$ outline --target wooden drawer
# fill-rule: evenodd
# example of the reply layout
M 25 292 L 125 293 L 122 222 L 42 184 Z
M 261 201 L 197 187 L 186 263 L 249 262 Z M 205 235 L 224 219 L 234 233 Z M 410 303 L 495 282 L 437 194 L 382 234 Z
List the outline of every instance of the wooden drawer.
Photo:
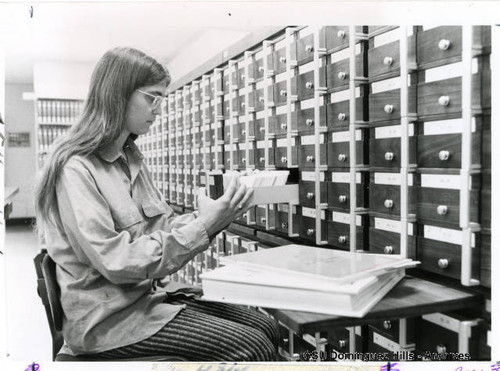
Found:
M 481 255 L 480 274 L 480 278 L 481 286 L 491 288 L 491 235 L 482 233 L 480 237 L 481 241 Z
M 400 89 L 391 90 L 369 95 L 368 103 L 369 105 L 369 122 L 386 122 L 401 121 Z M 417 93 L 415 87 L 409 87 L 408 98 L 408 109 L 409 113 L 415 113 L 417 108 L 416 99 Z
M 377 212 L 391 215 L 400 216 L 400 185 L 394 185 L 380 184 L 370 183 L 369 200 L 370 210 Z M 409 213 L 414 213 L 415 203 L 415 195 L 413 187 L 410 187 L 408 193 Z
M 184 113 L 183 120 L 184 129 L 190 129 L 192 126 L 192 114 L 190 113 Z
M 455 58 L 461 59 L 462 49 L 462 26 L 444 26 L 417 33 L 417 63 L 421 66 L 428 64 L 444 64 L 447 60 Z
M 340 249 L 345 250 L 350 250 L 350 225 L 348 224 L 340 223 L 332 221 L 328 221 L 328 243 Z M 360 226 L 356 226 L 356 248 L 360 250 L 364 250 L 365 248 L 364 227 Z
M 371 166 L 380 167 L 395 167 L 399 168 L 401 165 L 401 138 L 391 138 L 375 139 L 371 138 L 369 142 L 370 153 L 369 160 Z M 409 137 L 409 164 L 415 164 L 416 151 L 415 150 L 415 137 Z
M 201 125 L 202 117 L 202 111 L 200 110 L 193 112 L 193 127 L 196 127 Z
M 226 120 L 230 118 L 232 106 L 231 107 L 231 103 L 229 100 L 225 100 L 223 104 L 223 112 L 222 114 L 224 119 L 226 119 Z
M 480 223 L 483 228 L 491 229 L 491 213 L 492 215 L 491 208 L 491 172 L 483 169 L 482 177 L 481 200 L 481 204 Z
M 434 168 L 461 168 L 461 160 L 462 138 L 462 134 L 445 134 L 441 135 L 419 135 L 417 138 L 417 149 L 418 157 L 417 162 L 419 167 Z M 480 133 L 473 133 L 472 138 L 472 164 L 480 164 L 481 158 L 480 150 L 481 148 L 481 142 Z
M 262 89 L 257 89 L 250 92 L 251 101 L 254 105 L 250 107 L 249 106 L 250 110 L 259 111 L 263 110 L 265 106 L 264 103 L 264 90 Z
M 350 122 L 350 100 L 344 101 L 327 104 L 327 124 L 329 131 L 338 127 L 344 127 L 349 126 Z M 363 120 L 363 104 L 364 98 L 359 96 L 356 100 L 356 120 Z
M 373 330 L 382 335 L 396 342 L 400 341 L 399 340 L 399 336 L 400 322 L 397 318 L 393 320 L 382 320 L 372 323 L 370 326 Z M 415 343 L 415 318 L 408 318 L 406 321 L 406 339 L 407 343 Z
M 256 206 L 255 208 L 256 222 L 257 226 L 264 227 L 265 229 L 266 225 L 266 207 L 264 206 Z
M 327 185 L 328 203 L 330 207 L 342 209 L 348 211 L 350 210 L 350 183 L 328 182 Z M 365 196 L 365 192 L 366 184 L 363 183 L 361 184 L 358 183 L 356 187 L 356 201 L 357 207 L 366 207 Z M 344 173 L 347 175 L 349 173 Z
M 299 237 L 308 240 L 315 242 L 316 240 L 316 235 L 318 231 L 316 229 L 316 220 L 315 218 L 302 215 L 298 214 L 297 216 Z M 325 240 L 327 239 L 327 221 L 322 219 L 321 224 L 322 239 Z
M 370 326 L 368 328 L 368 353 L 370 356 L 369 360 L 383 362 L 387 362 L 388 360 L 395 361 L 402 361 L 400 355 L 405 355 L 403 351 L 402 346 L 394 339 L 390 338 L 384 334 L 382 334 L 377 330 Z M 409 357 L 412 352 L 408 352 Z
M 328 89 L 340 90 L 345 89 L 349 87 L 350 71 L 350 59 L 345 59 L 331 64 L 326 65 L 326 85 Z M 356 70 L 357 76 L 363 76 L 362 61 L 361 55 L 356 55 Z
M 315 145 L 300 145 L 299 150 L 299 169 L 314 169 L 317 162 L 321 165 L 326 164 L 327 157 L 326 144 L 320 144 L 320 159 L 315 158 Z
M 325 32 L 325 42 L 327 51 L 332 49 L 339 50 L 349 47 L 349 26 L 328 26 L 323 29 Z
M 247 135 L 246 122 L 239 122 L 236 127 L 237 129 L 237 135 L 240 142 L 244 142 L 247 141 Z M 248 139 L 250 140 L 255 139 L 256 133 L 255 126 L 256 128 L 255 121 L 249 121 L 248 130 Z
M 482 135 L 481 146 L 482 147 L 481 154 L 482 158 L 481 159 L 482 168 L 491 168 L 491 125 L 490 121 L 491 117 L 487 116 L 484 120 L 485 127 L 483 129 L 481 135 Z
M 285 80 L 280 82 L 279 82 L 270 87 L 270 95 L 271 97 L 272 95 L 275 106 L 281 106 L 287 103 L 287 81 Z
M 276 230 L 280 232 L 288 234 L 289 228 L 289 206 L 285 204 L 280 204 L 276 213 Z M 297 229 L 297 225 L 298 221 L 296 212 L 294 207 L 292 211 L 293 213 L 292 219 L 293 225 L 293 230 L 296 231 Z
M 285 72 L 286 70 L 286 48 L 280 48 L 282 49 L 275 50 L 272 54 L 268 55 L 268 66 L 272 66 L 272 68 L 275 74 L 279 74 Z
M 314 84 L 314 71 L 309 71 L 296 76 L 292 77 L 292 95 L 297 95 L 299 100 L 304 100 L 309 99 L 314 97 L 314 93 L 316 88 L 317 88 Z M 319 81 L 320 87 L 325 87 L 325 68 L 319 68 Z
M 225 144 L 228 145 L 231 143 L 232 143 L 231 138 L 231 129 L 232 124 L 229 123 L 232 121 L 226 120 L 225 123 L 223 131 L 224 135 L 223 139 Z
M 233 108 L 233 112 L 241 116 L 246 114 L 246 110 L 245 95 L 241 95 L 236 98 L 236 102 L 232 101 L 236 104 Z
M 248 77 L 258 80 L 262 79 L 264 76 L 264 72 L 263 59 L 259 58 L 252 63 L 250 64 L 249 69 L 250 76 Z
M 311 181 L 305 181 L 301 180 L 299 183 L 299 205 L 308 207 L 315 208 L 317 196 L 315 190 L 315 182 Z M 325 203 L 327 200 L 327 183 L 323 182 L 320 182 L 320 203 Z
M 225 151 L 224 157 L 225 159 L 225 165 L 226 169 L 230 169 L 232 167 L 230 166 L 237 167 L 238 167 L 239 163 L 239 152 L 237 151 Z M 231 164 L 231 152 L 233 152 L 233 161 Z
M 415 187 L 415 191 L 418 195 L 417 208 L 417 216 L 419 220 L 439 222 L 447 224 L 459 225 L 460 207 L 460 191 L 455 189 L 428 188 L 422 187 Z M 478 222 L 479 202 L 479 192 L 473 189 L 470 193 L 470 218 L 472 222 Z
M 296 120 L 296 127 L 299 133 L 314 132 L 315 120 L 314 108 L 303 109 L 298 111 L 294 114 L 292 114 L 292 120 Z M 327 111 L 326 106 L 320 106 L 320 125 L 325 127 L 326 123 Z
M 419 269 L 436 273 L 459 280 L 461 276 L 461 245 L 453 244 L 422 237 L 417 237 L 417 260 L 421 262 Z M 473 249 L 472 264 L 473 277 L 478 277 L 479 273 L 479 249 Z
M 264 140 L 265 136 L 265 120 L 264 118 L 260 118 L 255 121 L 255 137 L 257 141 L 259 141 Z
M 369 243 L 370 252 L 376 253 L 387 254 L 392 254 L 396 255 L 401 253 L 400 244 L 400 234 L 370 227 L 369 230 L 369 237 L 370 245 Z M 416 257 L 415 236 L 408 235 L 408 257 L 413 259 Z
M 328 142 L 327 145 L 327 153 L 328 167 L 350 168 L 350 159 L 349 142 Z M 357 141 L 356 146 L 356 164 L 364 164 L 363 145 L 361 141 Z
M 350 331 L 346 328 L 332 328 L 328 330 L 328 342 L 332 347 L 334 349 L 339 352 L 349 352 L 350 346 L 349 347 L 350 337 Z
M 299 65 L 307 63 L 313 60 L 314 54 L 314 34 L 310 34 L 298 40 L 293 44 L 292 43 L 292 48 L 296 48 L 297 57 L 297 61 Z
M 231 84 L 230 80 L 231 80 L 229 75 L 227 71 L 226 70 L 223 74 L 222 82 L 222 86 L 224 94 L 228 94 L 230 89 L 230 84 Z
M 274 163 L 276 167 L 278 167 L 284 168 L 288 167 L 288 160 L 287 147 L 277 147 L 274 149 L 275 161 Z M 297 163 L 298 153 L 297 147 L 292 147 L 292 163 L 295 164 Z
M 269 118 L 271 124 L 273 128 L 273 132 L 278 135 L 286 135 L 288 131 L 288 127 L 287 114 L 278 114 L 280 115 L 273 116 Z M 292 112 L 291 118 L 292 124 L 291 129 L 292 131 L 297 130 L 297 112 Z

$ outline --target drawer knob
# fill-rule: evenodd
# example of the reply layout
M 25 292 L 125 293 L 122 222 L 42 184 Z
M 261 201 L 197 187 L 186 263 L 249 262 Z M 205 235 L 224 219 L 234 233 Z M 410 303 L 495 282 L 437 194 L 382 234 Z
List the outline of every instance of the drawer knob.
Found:
M 313 46 L 311 45 L 306 45 L 305 49 L 307 53 L 308 52 L 312 52 L 313 50 Z
M 229 84 L 229 81 L 226 81 L 225 85 L 228 86 L 229 86 L 230 82 Z
M 259 97 L 259 102 L 263 103 L 264 102 L 264 98 L 263 97 Z
M 211 162 L 215 163 L 216 162 L 215 158 L 211 160 L 213 161 Z
M 215 135 L 213 135 L 212 138 L 212 140 L 215 140 Z
M 258 69 L 259 72 L 263 72 L 264 71 L 264 67 L 263 66 L 259 66 Z
M 247 130 L 242 130 L 241 134 L 242 132 L 242 136 L 243 134 L 245 136 L 247 132 L 245 131 Z
M 242 216 L 242 218 L 247 218 L 248 213 L 247 215 L 247 213 L 243 213 Z
M 345 38 L 346 34 L 347 33 L 343 30 L 339 30 L 337 33 L 337 37 L 343 39 L 341 38 Z
M 442 161 L 446 161 L 448 160 L 450 155 L 449 151 L 443 150 L 439 152 L 439 159 Z
M 438 101 L 439 105 L 444 106 L 448 106 L 450 102 L 450 100 L 449 96 L 441 96 Z
M 281 225 L 282 229 L 287 229 L 288 227 L 288 223 L 287 222 L 283 222 Z
M 439 268 L 444 270 L 445 269 L 448 267 L 449 263 L 448 259 L 447 259 L 442 258 L 438 260 L 438 266 Z
M 341 121 L 345 121 L 346 119 L 346 114 L 344 113 L 339 113 L 338 116 L 338 120 Z
M 438 48 L 441 50 L 448 50 L 451 44 L 450 40 L 445 39 L 441 39 L 438 44 Z
M 244 163 L 245 165 L 246 161 L 246 158 L 242 158 L 241 160 L 243 164 Z
M 312 119 L 307 119 L 305 123 L 306 123 L 307 126 L 312 126 L 314 122 L 314 120 Z
M 390 161 L 392 161 L 394 159 L 394 155 L 393 152 L 386 152 L 384 156 L 385 160 Z
M 260 221 L 261 221 L 262 224 L 266 223 L 266 218 L 262 217 Z
M 439 205 L 437 208 L 437 213 L 440 215 L 446 215 L 448 211 L 448 209 L 446 205 Z
M 244 80 L 246 79 L 246 75 L 241 75 L 241 79 Z
M 242 102 L 241 104 L 241 108 L 242 106 L 243 108 L 246 106 L 245 102 Z
M 281 161 L 282 163 L 286 163 L 287 161 L 287 157 L 281 157 Z
M 393 105 L 388 104 L 384 106 L 384 111 L 389 114 L 391 114 L 394 110 L 394 109 Z
M 260 127 L 259 130 L 261 133 L 265 132 L 265 127 Z
M 347 343 L 346 344 L 346 340 L 339 340 L 338 344 L 339 348 L 345 348 Z
M 385 57 L 383 61 L 384 65 L 391 66 L 393 63 L 393 58 L 391 57 Z
M 305 85 L 306 88 L 308 89 L 312 89 L 313 87 L 313 83 L 311 82 L 307 82 Z
M 310 200 L 314 198 L 314 193 L 310 192 L 308 192 L 306 196 L 306 198 Z
M 345 236 L 339 236 L 338 241 L 341 244 L 345 244 L 347 240 L 347 237 Z
M 309 162 L 313 162 L 314 160 L 314 156 L 310 155 L 306 157 L 306 161 Z
M 314 233 L 314 229 L 307 229 L 307 232 L 306 232 L 308 236 L 312 236 Z
M 347 157 L 345 154 L 339 154 L 338 156 L 338 160 L 341 162 L 345 162 Z
M 264 157 L 260 157 L 259 160 L 259 162 L 264 163 L 265 162 L 265 158 Z
M 384 329 L 388 330 L 391 329 L 392 325 L 391 321 L 389 321 L 387 320 L 383 322 L 383 325 Z
M 394 204 L 393 200 L 389 199 L 386 199 L 384 202 L 384 206 L 389 209 L 393 208 Z
M 282 96 L 286 96 L 287 95 L 287 91 L 285 90 L 280 90 L 280 95 Z
M 345 72 L 342 71 L 338 73 L 338 79 L 341 80 L 345 80 L 347 75 Z
M 339 202 L 341 203 L 345 203 L 347 200 L 347 196 L 345 195 L 340 195 L 338 198 Z
M 285 123 L 281 123 L 280 127 L 281 127 L 282 130 L 286 130 L 287 128 L 287 124 Z
M 283 57 L 283 56 L 279 58 L 279 61 L 282 63 L 286 63 L 286 57 Z
M 446 346 L 445 346 L 441 344 L 440 344 L 436 346 L 436 351 L 438 354 L 442 354 L 446 353 Z
M 388 245 L 384 247 L 384 253 L 387 254 L 393 254 L 393 247 L 389 245 Z
M 229 164 L 230 164 L 230 158 L 228 158 L 226 162 Z

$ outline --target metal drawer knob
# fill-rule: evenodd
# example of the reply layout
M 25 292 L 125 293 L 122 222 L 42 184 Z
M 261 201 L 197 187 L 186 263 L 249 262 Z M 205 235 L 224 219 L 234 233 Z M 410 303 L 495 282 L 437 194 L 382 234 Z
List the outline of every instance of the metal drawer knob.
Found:
M 246 158 L 242 158 L 241 160 L 243 164 L 244 163 L 245 165 L 246 161 Z
M 246 79 L 246 75 L 241 75 L 241 79 L 244 80 Z
M 346 34 L 347 33 L 343 30 L 339 30 L 337 33 L 337 37 L 340 38 L 345 38 Z
M 245 102 L 242 102 L 241 104 L 241 108 L 242 106 L 243 108 L 246 106 Z
M 265 127 L 260 127 L 259 130 L 262 134 L 265 130 Z
M 450 40 L 445 39 L 441 39 L 438 44 L 438 48 L 441 50 L 448 50 L 451 44 Z
M 341 203 L 345 203 L 347 200 L 347 196 L 345 195 L 340 195 L 338 198 L 339 202 Z
M 213 135 L 212 138 L 212 140 L 215 140 L 215 135 Z
M 281 225 L 282 229 L 287 229 L 288 227 L 288 223 L 287 222 L 283 222 Z
M 229 84 L 229 81 L 226 81 L 225 85 L 228 86 L 229 86 L 230 82 Z
M 341 80 L 345 80 L 347 75 L 346 73 L 341 71 L 341 72 L 338 73 L 338 79 Z
M 389 321 L 387 320 L 383 322 L 383 325 L 384 329 L 388 330 L 391 329 L 392 325 L 391 321 Z
M 385 160 L 390 161 L 392 161 L 394 159 L 394 155 L 393 152 L 386 152 L 384 156 Z
M 339 154 L 338 156 L 338 160 L 341 162 L 345 162 L 347 157 L 345 154 Z
M 384 106 L 384 111 L 389 114 L 391 114 L 394 110 L 394 109 L 393 105 L 388 104 Z
M 308 236 L 312 236 L 314 233 L 314 229 L 308 229 L 307 232 L 306 232 Z
M 241 134 L 242 132 L 242 136 L 243 134 L 245 136 L 247 132 L 245 131 L 247 130 L 242 130 Z
M 347 340 L 339 340 L 338 344 L 339 348 L 345 348 L 347 344 L 346 341 Z
M 263 97 L 259 97 L 259 102 L 263 103 L 264 102 L 264 98 Z
M 449 263 L 448 259 L 445 259 L 443 258 L 438 260 L 438 266 L 439 268 L 444 270 L 445 269 L 448 267 Z
M 230 159 L 227 159 L 227 161 L 226 161 L 229 165 L 230 163 Z
M 384 65 L 391 66 L 393 63 L 393 58 L 391 57 L 385 57 L 383 61 Z
M 264 67 L 263 66 L 259 66 L 258 69 L 259 72 L 263 72 L 264 71 Z
M 307 126 L 312 126 L 314 122 L 314 120 L 312 119 L 307 119 L 305 123 L 306 123 Z
M 262 217 L 260 221 L 261 221 L 262 224 L 266 223 L 266 218 Z
M 263 163 L 264 161 L 265 163 L 265 158 L 264 157 L 260 157 L 259 160 L 259 162 Z
M 445 205 L 439 205 L 437 208 L 437 213 L 440 215 L 446 215 L 448 210 L 448 207 Z
M 306 196 L 306 198 L 310 200 L 314 198 L 314 193 L 310 192 L 308 192 Z
M 306 45 L 305 50 L 308 52 L 312 52 L 313 50 L 313 46 L 311 45 Z
M 286 163 L 287 161 L 287 157 L 282 157 L 281 160 L 282 163 Z
M 287 128 L 287 124 L 285 123 L 281 123 L 280 127 L 281 127 L 282 130 L 286 130 Z
M 309 162 L 313 162 L 314 160 L 314 156 L 310 155 L 306 157 L 306 161 Z
M 287 95 L 287 91 L 285 90 L 280 90 L 280 95 L 282 96 L 286 96 Z
M 448 160 L 450 155 L 449 151 L 445 150 L 443 150 L 439 152 L 439 159 L 442 161 L 446 161 Z
M 339 236 L 338 241 L 341 244 L 345 244 L 347 240 L 347 237 L 345 236 Z
M 387 254 L 393 254 L 393 247 L 389 245 L 387 246 L 385 246 L 384 249 L 384 253 Z
M 393 200 L 389 199 L 386 199 L 384 202 L 384 206 L 389 209 L 393 208 L 394 204 Z
M 280 57 L 279 60 L 281 63 L 286 63 L 286 58 L 284 57 Z
M 215 163 L 216 162 L 215 158 L 211 160 L 213 161 L 211 162 Z
M 446 346 L 445 346 L 441 344 L 440 344 L 436 346 L 436 351 L 438 354 L 442 354 L 446 353 Z
M 243 213 L 242 216 L 243 218 L 247 218 L 248 213 L 247 215 L 247 213 Z
M 305 85 L 306 88 L 308 89 L 312 89 L 313 87 L 313 83 L 311 82 L 307 82 Z
M 449 96 L 441 96 L 438 101 L 439 105 L 444 106 L 448 106 L 450 102 L 450 100 Z
M 346 119 L 346 114 L 344 113 L 339 113 L 338 118 L 339 121 L 345 121 Z

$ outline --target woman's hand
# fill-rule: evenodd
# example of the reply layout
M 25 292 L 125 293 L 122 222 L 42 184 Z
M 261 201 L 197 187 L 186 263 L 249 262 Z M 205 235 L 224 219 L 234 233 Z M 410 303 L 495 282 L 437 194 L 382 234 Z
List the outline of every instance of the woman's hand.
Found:
M 253 189 L 248 189 L 244 184 L 239 185 L 238 177 L 233 177 L 230 182 L 227 190 L 219 199 L 213 200 L 207 196 L 205 188 L 200 188 L 198 195 L 198 217 L 204 224 L 209 236 L 212 236 L 228 226 L 232 222 L 243 214 L 250 206 L 251 199 L 253 194 Z

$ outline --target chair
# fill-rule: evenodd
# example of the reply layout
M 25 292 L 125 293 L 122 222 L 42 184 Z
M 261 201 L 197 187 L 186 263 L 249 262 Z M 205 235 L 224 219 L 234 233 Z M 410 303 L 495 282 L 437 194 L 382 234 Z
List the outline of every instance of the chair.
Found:
M 179 356 L 154 356 L 127 358 L 113 359 L 92 358 L 91 356 L 75 356 L 64 354 L 57 355 L 63 344 L 64 340 L 62 334 L 63 312 L 60 300 L 60 290 L 56 278 L 56 263 L 51 259 L 46 250 L 42 250 L 34 259 L 34 262 L 37 275 L 37 291 L 45 308 L 46 313 L 52 338 L 52 360 L 61 362 L 70 361 L 78 362 L 81 361 L 96 361 L 101 362 L 112 361 L 151 362 L 181 362 L 187 360 Z

